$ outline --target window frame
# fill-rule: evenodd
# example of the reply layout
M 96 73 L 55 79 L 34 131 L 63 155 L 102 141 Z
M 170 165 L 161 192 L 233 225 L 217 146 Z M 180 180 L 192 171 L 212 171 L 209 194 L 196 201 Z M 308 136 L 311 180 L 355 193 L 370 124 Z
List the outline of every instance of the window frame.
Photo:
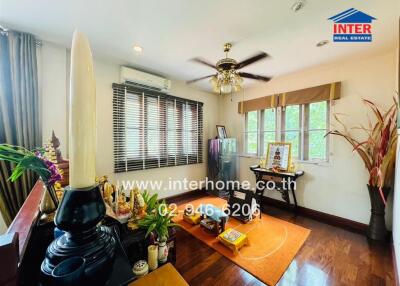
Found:
M 326 138 L 326 152 L 325 159 L 309 159 L 309 137 L 310 131 L 325 130 L 327 134 L 330 130 L 331 105 L 329 101 L 319 101 L 326 103 L 326 129 L 309 129 L 310 112 L 309 107 L 311 103 L 303 104 L 299 104 L 299 130 L 295 129 L 285 130 L 285 115 L 286 107 L 278 107 L 272 108 L 275 113 L 275 138 L 276 142 L 283 142 L 285 137 L 284 134 L 291 131 L 299 131 L 299 153 L 297 159 L 298 162 L 313 163 L 329 163 L 330 147 L 330 142 L 329 138 Z M 257 153 L 249 153 L 248 151 L 247 136 L 249 132 L 247 129 L 248 127 L 248 112 L 245 113 L 244 146 L 243 148 L 245 156 L 256 157 L 265 156 L 267 149 L 266 143 L 264 141 L 264 133 L 269 131 L 264 129 L 264 123 L 265 109 L 261 110 L 256 110 L 258 122 L 257 123 Z

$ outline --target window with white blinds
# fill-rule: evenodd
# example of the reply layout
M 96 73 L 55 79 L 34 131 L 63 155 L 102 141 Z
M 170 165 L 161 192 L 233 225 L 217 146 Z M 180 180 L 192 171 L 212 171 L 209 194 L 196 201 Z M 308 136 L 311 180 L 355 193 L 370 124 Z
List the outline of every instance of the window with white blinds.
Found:
M 113 123 L 114 145 L 114 172 L 122 172 L 180 165 L 202 163 L 203 158 L 203 103 L 172 96 L 161 92 L 142 87 L 113 83 Z

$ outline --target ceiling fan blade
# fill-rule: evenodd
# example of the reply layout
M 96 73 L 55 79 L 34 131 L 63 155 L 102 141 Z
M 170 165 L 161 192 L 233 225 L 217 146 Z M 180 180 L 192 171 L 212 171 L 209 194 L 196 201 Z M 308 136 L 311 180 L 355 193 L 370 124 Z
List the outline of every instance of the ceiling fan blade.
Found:
M 244 72 L 238 72 L 239 76 L 240 76 L 244 78 L 248 78 L 252 79 L 259 80 L 267 82 L 272 79 L 269 77 L 267 77 L 259 75 L 252 74 Z
M 216 66 L 201 58 L 197 57 L 198 58 L 193 58 L 192 61 L 208 66 L 214 69 L 216 69 Z
M 240 69 L 246 66 L 258 61 L 267 57 L 269 57 L 269 55 L 268 54 L 264 52 L 261 52 L 251 57 L 236 64 L 236 69 Z
M 214 75 L 210 75 L 206 76 L 191 80 L 185 82 L 188 84 L 190 84 L 204 79 L 209 78 L 215 75 L 213 74 Z

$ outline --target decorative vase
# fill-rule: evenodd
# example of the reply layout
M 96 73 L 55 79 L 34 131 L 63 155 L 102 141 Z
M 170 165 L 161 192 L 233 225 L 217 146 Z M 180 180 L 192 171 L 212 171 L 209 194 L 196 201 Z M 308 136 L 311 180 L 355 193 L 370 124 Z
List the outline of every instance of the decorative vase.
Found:
M 387 233 L 385 222 L 385 205 L 380 194 L 379 187 L 367 185 L 369 193 L 371 205 L 371 215 L 367 234 L 368 238 L 373 239 L 371 240 L 382 241 L 386 239 Z M 386 201 L 390 191 L 390 188 L 381 188 Z
M 40 212 L 43 214 L 49 214 L 55 211 L 56 210 L 56 206 L 50 194 L 47 186 L 45 185 L 43 185 L 43 189 L 44 189 L 43 193 L 39 207 Z
M 168 247 L 166 243 L 166 241 L 160 241 L 158 247 L 158 261 L 161 263 L 165 263 L 167 261 L 168 257 Z
M 157 269 L 158 265 L 158 246 L 156 245 L 152 245 L 148 246 L 148 260 L 149 270 L 152 271 L 156 269 Z
M 59 204 L 59 201 L 57 197 L 56 192 L 54 188 L 54 185 L 52 184 L 46 183 L 48 182 L 41 177 L 40 176 L 40 180 L 43 182 L 44 186 L 44 193 L 47 193 L 48 196 L 52 201 L 55 207 L 55 209 L 57 209 Z

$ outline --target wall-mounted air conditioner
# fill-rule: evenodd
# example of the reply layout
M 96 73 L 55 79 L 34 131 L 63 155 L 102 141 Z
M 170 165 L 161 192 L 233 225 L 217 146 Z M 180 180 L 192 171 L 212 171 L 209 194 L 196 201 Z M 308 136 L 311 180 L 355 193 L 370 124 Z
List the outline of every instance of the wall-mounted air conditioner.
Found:
M 160 90 L 169 90 L 171 87 L 171 81 L 162 77 L 150 74 L 130 68 L 121 66 L 120 74 L 121 82 L 127 84 L 132 84 L 141 85 Z

